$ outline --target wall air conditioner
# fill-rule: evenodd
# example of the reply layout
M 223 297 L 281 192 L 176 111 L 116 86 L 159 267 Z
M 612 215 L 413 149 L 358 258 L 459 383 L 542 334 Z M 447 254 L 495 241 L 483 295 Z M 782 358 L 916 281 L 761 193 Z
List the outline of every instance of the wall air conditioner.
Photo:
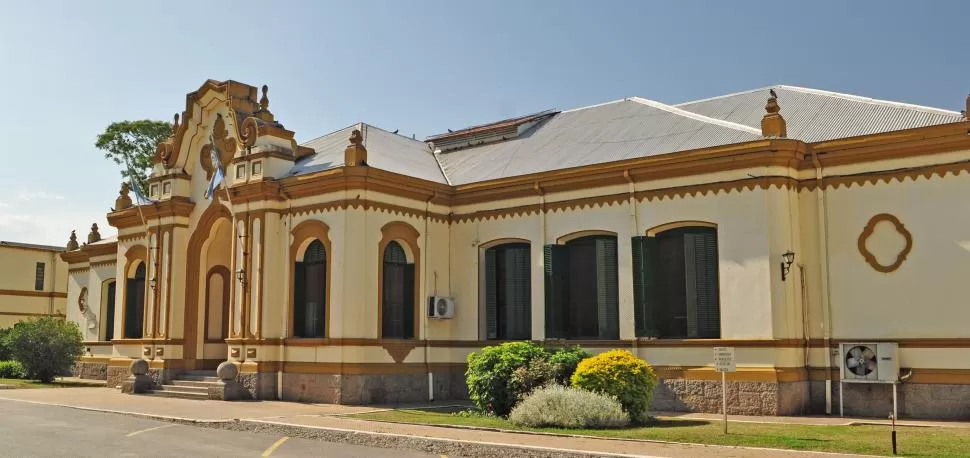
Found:
M 898 343 L 891 343 L 882 342 L 878 343 L 840 343 L 840 371 L 842 381 L 848 383 L 893 383 L 897 381 L 899 372 Z
M 454 317 L 455 311 L 455 298 L 439 296 L 430 296 L 428 300 L 428 306 L 427 313 L 429 318 L 440 319 L 449 319 Z

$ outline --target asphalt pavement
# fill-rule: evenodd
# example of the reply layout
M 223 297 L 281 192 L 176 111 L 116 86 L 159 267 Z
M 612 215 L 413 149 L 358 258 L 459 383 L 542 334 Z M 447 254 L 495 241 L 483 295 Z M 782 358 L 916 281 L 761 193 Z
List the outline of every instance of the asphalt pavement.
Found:
M 343 458 L 355 457 L 377 458 L 392 457 L 397 458 L 440 457 L 411 451 L 376 448 L 295 438 L 269 434 L 229 431 L 163 422 L 107 413 L 78 410 L 64 407 L 0 400 L 0 457 L 263 457 L 280 457 L 313 456 Z

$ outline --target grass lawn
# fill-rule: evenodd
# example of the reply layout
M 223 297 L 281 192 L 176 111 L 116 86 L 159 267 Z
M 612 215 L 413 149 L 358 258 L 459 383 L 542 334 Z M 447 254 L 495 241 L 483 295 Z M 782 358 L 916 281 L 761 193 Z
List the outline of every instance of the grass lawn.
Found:
M 504 419 L 426 410 L 396 410 L 352 415 L 352 417 L 365 420 L 440 425 L 453 425 L 585 435 L 612 438 L 639 439 L 706 444 L 746 446 L 881 455 L 892 455 L 889 426 L 816 426 L 743 423 L 729 422 L 729 434 L 723 435 L 723 422 L 712 421 L 660 418 L 648 426 L 609 430 L 568 430 L 548 428 L 538 429 L 516 427 Z M 970 457 L 970 429 L 909 427 L 897 428 L 898 448 L 901 456 L 928 457 Z
M 29 389 L 34 388 L 57 388 L 80 387 L 88 387 L 92 386 L 91 384 L 68 382 L 55 380 L 52 384 L 45 384 L 35 380 L 9 379 L 0 378 L 0 385 L 10 385 L 16 388 L 25 388 Z

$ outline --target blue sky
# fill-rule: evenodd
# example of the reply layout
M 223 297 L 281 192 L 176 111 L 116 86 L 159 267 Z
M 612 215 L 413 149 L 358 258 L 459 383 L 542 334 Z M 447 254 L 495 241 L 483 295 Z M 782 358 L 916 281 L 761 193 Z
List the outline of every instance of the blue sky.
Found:
M 73 228 L 83 240 L 92 221 L 100 223 L 104 235 L 115 233 L 103 217 L 117 195 L 119 171 L 92 146 L 98 133 L 115 120 L 151 118 L 168 120 L 184 107 L 184 96 L 208 79 L 233 79 L 255 85 L 269 84 L 273 114 L 304 141 L 360 121 L 420 137 L 455 128 L 550 108 L 565 109 L 633 96 L 673 103 L 775 84 L 791 84 L 956 110 L 960 110 L 970 89 L 970 60 L 966 52 L 970 2 L 828 1 L 796 2 L 497 0 L 469 2 L 433 0 L 228 2 L 190 1 L 153 2 L 0 0 L 0 159 L 0 239 L 62 245 Z

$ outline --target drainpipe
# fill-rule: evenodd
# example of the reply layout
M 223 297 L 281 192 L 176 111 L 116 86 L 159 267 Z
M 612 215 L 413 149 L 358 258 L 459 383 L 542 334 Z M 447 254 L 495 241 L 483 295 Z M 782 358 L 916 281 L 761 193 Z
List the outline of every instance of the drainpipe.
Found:
M 49 295 L 49 311 L 48 315 L 53 316 L 54 312 L 54 303 L 56 291 L 56 266 L 55 253 L 51 251 L 51 292 Z M 67 310 L 65 310 L 65 320 L 66 318 L 66 314 Z
M 425 260 L 423 270 L 425 292 L 427 292 L 428 268 L 431 258 L 428 252 L 428 243 L 429 235 L 428 230 L 429 226 L 430 202 L 436 197 L 437 191 L 433 191 L 426 201 L 426 206 L 424 218 L 423 249 Z M 429 402 L 434 401 L 433 374 L 431 370 L 429 358 L 429 322 L 428 311 L 426 310 L 422 314 L 424 318 L 424 359 L 426 368 L 428 384 L 428 398 Z M 416 306 L 421 307 L 417 303 Z
M 821 282 L 822 292 L 820 296 L 823 316 L 821 325 L 823 333 L 823 343 L 825 354 L 825 371 L 826 375 L 825 382 L 825 411 L 828 416 L 832 413 L 832 388 L 831 363 L 831 301 L 829 285 L 830 275 L 828 257 L 828 238 L 827 209 L 825 205 L 823 168 L 817 153 L 814 149 L 811 156 L 815 170 L 817 210 L 818 218 L 819 255 L 821 274 Z
M 547 242 L 546 239 L 546 220 L 544 191 L 537 180 L 534 184 L 534 189 L 538 196 L 539 204 L 539 211 L 540 235 L 539 239 L 540 243 L 540 249 L 543 250 Z M 542 329 L 543 341 L 549 337 L 545 335 L 546 324 L 545 326 L 545 318 L 543 318 L 543 327 Z M 536 340 L 534 336 L 532 340 Z M 534 303 L 533 307 L 535 307 Z
M 623 171 L 624 178 L 628 181 L 629 203 L 630 204 L 631 232 L 634 236 L 639 236 L 638 221 L 638 213 L 637 204 L 635 196 L 635 187 L 634 180 L 629 169 Z M 639 357 L 638 348 L 638 341 L 635 328 L 632 343 L 633 354 Z M 634 310 L 636 306 L 634 303 Z

